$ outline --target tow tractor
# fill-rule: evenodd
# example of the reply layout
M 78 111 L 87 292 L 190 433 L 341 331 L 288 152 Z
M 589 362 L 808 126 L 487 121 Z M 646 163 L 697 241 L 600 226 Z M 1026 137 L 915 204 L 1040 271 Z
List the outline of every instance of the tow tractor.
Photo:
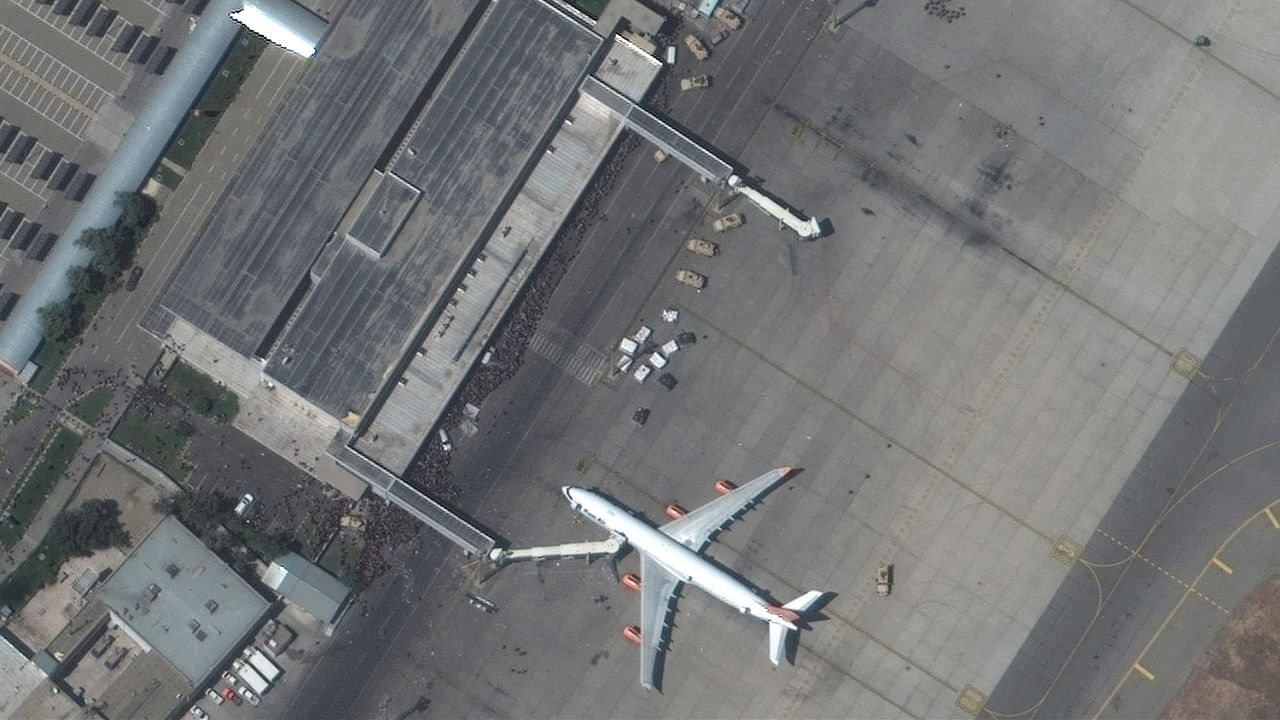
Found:
M 877 570 L 875 583 L 877 594 L 881 596 L 885 596 L 889 595 L 891 588 L 891 578 L 892 566 L 885 563 L 880 563 Z

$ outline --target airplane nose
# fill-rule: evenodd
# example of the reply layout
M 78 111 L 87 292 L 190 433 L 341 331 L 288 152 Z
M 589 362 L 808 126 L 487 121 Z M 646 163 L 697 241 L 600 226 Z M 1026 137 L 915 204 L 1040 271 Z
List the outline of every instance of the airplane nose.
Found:
M 561 489 L 562 493 L 568 500 L 572 501 L 573 499 L 570 493 L 573 487 L 565 485 Z

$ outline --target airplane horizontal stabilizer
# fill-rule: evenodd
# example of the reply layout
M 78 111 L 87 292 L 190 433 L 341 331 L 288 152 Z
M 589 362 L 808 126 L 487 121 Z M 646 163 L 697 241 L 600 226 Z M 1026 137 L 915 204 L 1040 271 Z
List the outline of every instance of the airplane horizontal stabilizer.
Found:
M 785 625 L 774 622 L 769 622 L 769 654 L 771 662 L 777 666 L 787 659 L 787 645 L 793 631 Z M 775 613 L 791 622 L 801 621 L 808 610 L 825 595 L 820 591 L 809 591 L 799 597 L 783 605 L 779 610 L 785 611 L 786 615 Z

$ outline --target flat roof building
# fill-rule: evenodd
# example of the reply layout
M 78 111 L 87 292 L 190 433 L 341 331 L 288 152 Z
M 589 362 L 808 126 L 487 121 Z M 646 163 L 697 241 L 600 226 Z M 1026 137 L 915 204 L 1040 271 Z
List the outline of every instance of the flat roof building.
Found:
M 244 644 L 264 618 L 270 604 L 175 518 L 166 517 L 102 586 L 96 596 L 109 610 L 112 617 L 146 653 L 154 652 L 174 667 L 194 687 L 199 686 Z
M 351 593 L 350 588 L 318 566 L 308 561 L 296 553 L 290 552 L 272 562 L 263 578 L 264 584 L 317 619 L 326 624 L 332 624 L 337 620 Z

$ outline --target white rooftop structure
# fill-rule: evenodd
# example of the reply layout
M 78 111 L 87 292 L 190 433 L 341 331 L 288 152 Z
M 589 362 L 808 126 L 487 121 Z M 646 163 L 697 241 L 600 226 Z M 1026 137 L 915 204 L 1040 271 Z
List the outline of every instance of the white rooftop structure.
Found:
M 230 17 L 271 42 L 303 57 L 310 57 L 314 55 L 327 29 L 327 22 L 291 0 L 244 0 L 242 9 L 232 12 Z

